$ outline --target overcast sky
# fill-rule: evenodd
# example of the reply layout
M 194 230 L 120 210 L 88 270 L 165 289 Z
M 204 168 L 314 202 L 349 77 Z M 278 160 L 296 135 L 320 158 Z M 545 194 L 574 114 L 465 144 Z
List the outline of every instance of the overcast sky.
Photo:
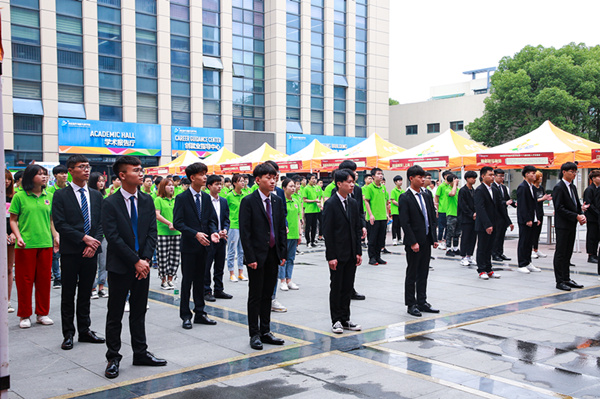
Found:
M 581 43 L 591 46 L 600 44 L 600 30 L 599 26 L 600 0 L 495 0 L 432 0 L 390 0 L 390 96 L 402 103 L 425 101 L 430 97 L 430 87 L 459 82 L 470 79 L 463 71 L 496 66 L 503 56 L 512 56 L 527 44 L 560 47 L 572 42 Z

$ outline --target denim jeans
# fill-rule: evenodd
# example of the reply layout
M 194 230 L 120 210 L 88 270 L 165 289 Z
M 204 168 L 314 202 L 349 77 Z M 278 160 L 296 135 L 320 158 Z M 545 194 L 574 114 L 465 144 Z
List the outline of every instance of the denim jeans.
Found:
M 239 229 L 230 229 L 228 233 L 227 259 L 227 266 L 229 271 L 234 271 L 234 259 L 237 251 L 238 262 L 237 260 L 238 270 L 243 270 L 243 250 L 240 235 Z
M 52 259 L 52 274 L 55 280 L 61 281 L 60 259 L 60 253 L 58 252 L 53 252 Z
M 107 248 L 108 244 L 105 238 L 102 238 L 101 244 L 102 252 L 98 254 L 98 261 L 97 280 L 94 288 L 99 285 L 106 285 L 107 274 L 106 267 L 106 262 Z
M 279 266 L 279 274 L 278 276 L 280 280 L 285 279 L 290 279 L 291 281 L 294 264 L 298 239 L 287 239 L 287 256 L 285 264 L 283 266 Z

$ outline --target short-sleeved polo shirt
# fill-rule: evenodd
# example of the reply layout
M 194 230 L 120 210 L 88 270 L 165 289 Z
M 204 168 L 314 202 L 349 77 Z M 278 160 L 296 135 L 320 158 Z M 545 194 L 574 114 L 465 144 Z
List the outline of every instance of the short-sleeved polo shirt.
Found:
M 154 198 L 155 210 L 160 211 L 160 215 L 172 223 L 174 219 L 173 214 L 175 198 L 159 197 Z M 157 234 L 160 235 L 165 236 L 180 235 L 181 233 L 176 230 L 170 230 L 168 226 L 162 222 L 157 220 Z
M 56 191 L 61 189 L 61 187 L 60 187 L 55 184 L 51 186 L 47 188 L 46 187 L 46 192 L 51 195 L 55 195 L 54 194 Z
M 314 188 L 317 185 L 313 186 L 307 185 L 303 191 L 303 198 L 306 198 L 308 200 L 319 200 L 318 191 Z M 310 214 L 315 213 L 319 213 L 320 209 L 318 205 L 318 201 L 313 203 L 304 203 L 305 214 L 306 213 Z
M 369 204 L 373 215 L 376 220 L 387 220 L 387 203 L 389 200 L 389 196 L 387 190 L 383 184 L 378 187 L 375 183 L 371 183 L 363 192 L 365 199 L 369 200 Z M 368 219 L 368 212 L 366 216 Z
M 439 186 L 438 187 L 435 195 L 439 197 L 438 204 L 438 212 L 441 213 L 446 213 L 447 202 L 448 198 L 448 194 L 451 190 L 450 184 L 444 183 Z
M 18 216 L 18 222 L 19 228 L 22 238 L 25 243 L 25 249 L 42 248 L 48 248 L 53 247 L 53 239 L 51 229 L 51 218 L 52 196 L 44 189 L 39 197 L 32 193 L 28 193 L 25 191 L 20 191 L 15 194 L 10 205 L 9 212 Z
M 324 197 L 328 198 L 332 197 L 333 193 L 333 191 L 336 187 L 335 182 L 332 182 L 326 186 L 324 192 Z
M 300 236 L 300 223 L 301 207 L 297 201 L 293 199 L 286 199 L 287 213 L 287 220 L 288 232 L 287 239 L 298 239 Z
M 245 195 L 243 192 L 238 195 L 233 189 L 227 196 L 226 200 L 227 200 L 228 205 L 230 213 L 229 215 L 230 223 L 230 229 L 239 229 L 239 213 L 240 203 L 242 199 Z
M 392 201 L 393 200 L 397 202 L 399 201 L 400 194 L 401 196 L 405 191 L 402 189 L 398 189 L 396 186 L 392 191 L 390 196 Z M 394 215 L 399 215 L 399 207 L 392 202 L 391 202 L 390 206 L 391 214 Z

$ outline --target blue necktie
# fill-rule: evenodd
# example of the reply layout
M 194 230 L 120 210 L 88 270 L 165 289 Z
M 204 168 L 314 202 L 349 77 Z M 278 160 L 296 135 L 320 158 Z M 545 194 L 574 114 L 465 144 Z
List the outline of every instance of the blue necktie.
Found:
M 134 234 L 135 238 L 135 249 L 137 253 L 139 251 L 138 232 L 138 216 L 135 204 L 135 198 L 134 196 L 130 196 L 131 208 L 131 221 Z
M 84 231 L 86 235 L 89 235 L 91 228 L 90 223 L 89 212 L 86 195 L 85 194 L 85 189 L 82 188 L 78 191 L 80 192 L 81 200 L 81 210 L 84 221 Z
M 423 203 L 422 193 L 418 192 L 417 195 L 419 198 L 421 209 L 424 216 L 426 229 L 426 234 L 429 234 L 429 224 L 427 212 L 424 202 Z
M 201 220 L 201 209 L 200 198 L 200 194 L 198 193 L 194 196 L 196 197 L 195 202 L 197 212 L 199 220 Z
M 270 248 L 273 248 L 275 244 L 275 241 L 273 224 L 271 212 L 271 203 L 270 198 L 266 198 L 268 199 L 265 199 L 266 205 L 266 211 L 270 227 L 270 235 L 269 244 Z

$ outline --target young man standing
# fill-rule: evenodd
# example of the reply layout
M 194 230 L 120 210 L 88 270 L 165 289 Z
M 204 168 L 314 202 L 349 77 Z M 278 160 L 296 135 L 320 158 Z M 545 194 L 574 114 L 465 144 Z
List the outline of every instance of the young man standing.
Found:
M 47 193 L 54 195 L 58 190 L 68 187 L 68 170 L 66 166 L 62 165 L 58 165 L 53 168 L 52 172 L 55 178 L 55 184 L 52 186 L 46 189 Z M 55 289 L 61 288 L 62 284 L 61 274 L 60 257 L 60 251 L 56 251 L 58 252 L 53 252 L 52 263 L 53 287 Z
M 305 236 L 307 247 L 317 247 L 316 241 L 317 227 L 320 211 L 321 213 L 321 207 L 319 195 L 316 186 L 317 180 L 315 174 L 308 174 L 308 185 L 303 190 L 303 201 L 305 205 L 304 211 L 306 220 L 305 232 Z
M 401 240 L 401 230 L 399 216 L 399 210 L 398 206 L 399 202 L 399 197 L 405 192 L 402 188 L 403 179 L 402 176 L 396 175 L 393 180 L 396 187 L 391 191 L 390 200 L 390 207 L 392 219 L 392 230 L 393 246 L 397 246 Z
M 381 251 L 385 244 L 387 222 L 389 218 L 388 211 L 389 196 L 383 184 L 383 171 L 379 168 L 373 168 L 371 174 L 373 177 L 373 183 L 363 190 L 363 195 L 365 202 L 368 215 L 370 227 L 368 234 L 368 252 L 370 265 L 387 264 L 387 262 L 381 258 Z
M 458 203 L 458 199 L 457 192 L 459 179 L 453 174 L 451 173 L 445 176 L 451 191 L 447 191 L 446 204 L 446 256 L 454 256 L 459 254 L 458 246 L 460 234 L 460 226 L 458 223 L 458 215 L 457 211 Z
M 495 261 L 510 261 L 511 259 L 504 254 L 504 245 L 506 230 L 509 226 L 511 231 L 515 228 L 508 215 L 507 207 L 509 206 L 516 207 L 515 203 L 510 197 L 507 187 L 503 184 L 505 179 L 505 171 L 499 168 L 494 170 L 494 182 L 491 186 L 498 190 L 502 207 L 501 210 L 503 217 L 498 220 L 499 224 L 495 226 L 496 234 L 492 249 L 492 259 Z
M 437 188 L 435 192 L 435 204 L 437 209 L 438 219 L 438 235 L 439 249 L 443 250 L 447 250 L 445 239 L 447 222 L 446 219 L 446 206 L 448 195 L 448 191 L 452 190 L 445 177 L 452 172 L 448 171 L 444 171 L 442 174 L 442 182 Z
M 226 197 L 229 210 L 230 226 L 228 235 L 227 258 L 227 266 L 230 275 L 228 279 L 232 282 L 238 282 L 238 280 L 246 281 L 247 279 L 243 273 L 243 248 L 240 240 L 239 227 L 239 209 L 242 198 L 246 195 L 243 191 L 246 183 L 243 175 L 235 173 L 232 177 L 233 190 Z M 234 263 L 237 252 L 237 276 Z
M 400 221 L 404 234 L 404 243 L 406 252 L 407 266 L 405 281 L 405 303 L 407 307 L 407 312 L 413 316 L 418 317 L 422 316 L 421 312 L 434 313 L 439 313 L 439 310 L 433 308 L 427 301 L 426 293 L 432 245 L 435 249 L 437 245 L 435 234 L 435 209 L 431 197 L 423 192 L 425 171 L 417 164 L 408 168 L 407 177 L 410 183 L 410 187 L 400 198 L 399 206 L 400 212 Z
M 600 209 L 596 206 L 597 202 L 594 198 L 599 194 L 596 192 L 600 184 L 600 170 L 592 170 L 589 174 L 590 185 L 584 190 L 583 197 L 584 205 L 590 205 L 585 214 L 587 222 L 586 237 L 586 251 L 588 255 L 588 262 L 598 264 L 598 248 L 600 228 L 598 221 L 599 221 Z
M 475 232 L 475 226 L 476 214 L 474 200 L 474 185 L 478 175 L 473 171 L 467 171 L 465 174 L 466 185 L 461 188 L 458 193 L 458 220 L 462 233 L 460 251 L 462 267 L 477 263 L 472 258 L 476 242 L 477 236 Z
M 518 258 L 518 271 L 527 274 L 531 272 L 540 272 L 542 270 L 534 266 L 531 262 L 531 257 L 535 233 L 535 229 L 542 222 L 538 219 L 536 211 L 537 205 L 537 199 L 534 190 L 533 184 L 536 178 L 536 168 L 531 165 L 526 165 L 522 170 L 522 174 L 524 179 L 517 189 L 517 201 L 519 205 L 517 208 L 517 220 L 519 225 Z

